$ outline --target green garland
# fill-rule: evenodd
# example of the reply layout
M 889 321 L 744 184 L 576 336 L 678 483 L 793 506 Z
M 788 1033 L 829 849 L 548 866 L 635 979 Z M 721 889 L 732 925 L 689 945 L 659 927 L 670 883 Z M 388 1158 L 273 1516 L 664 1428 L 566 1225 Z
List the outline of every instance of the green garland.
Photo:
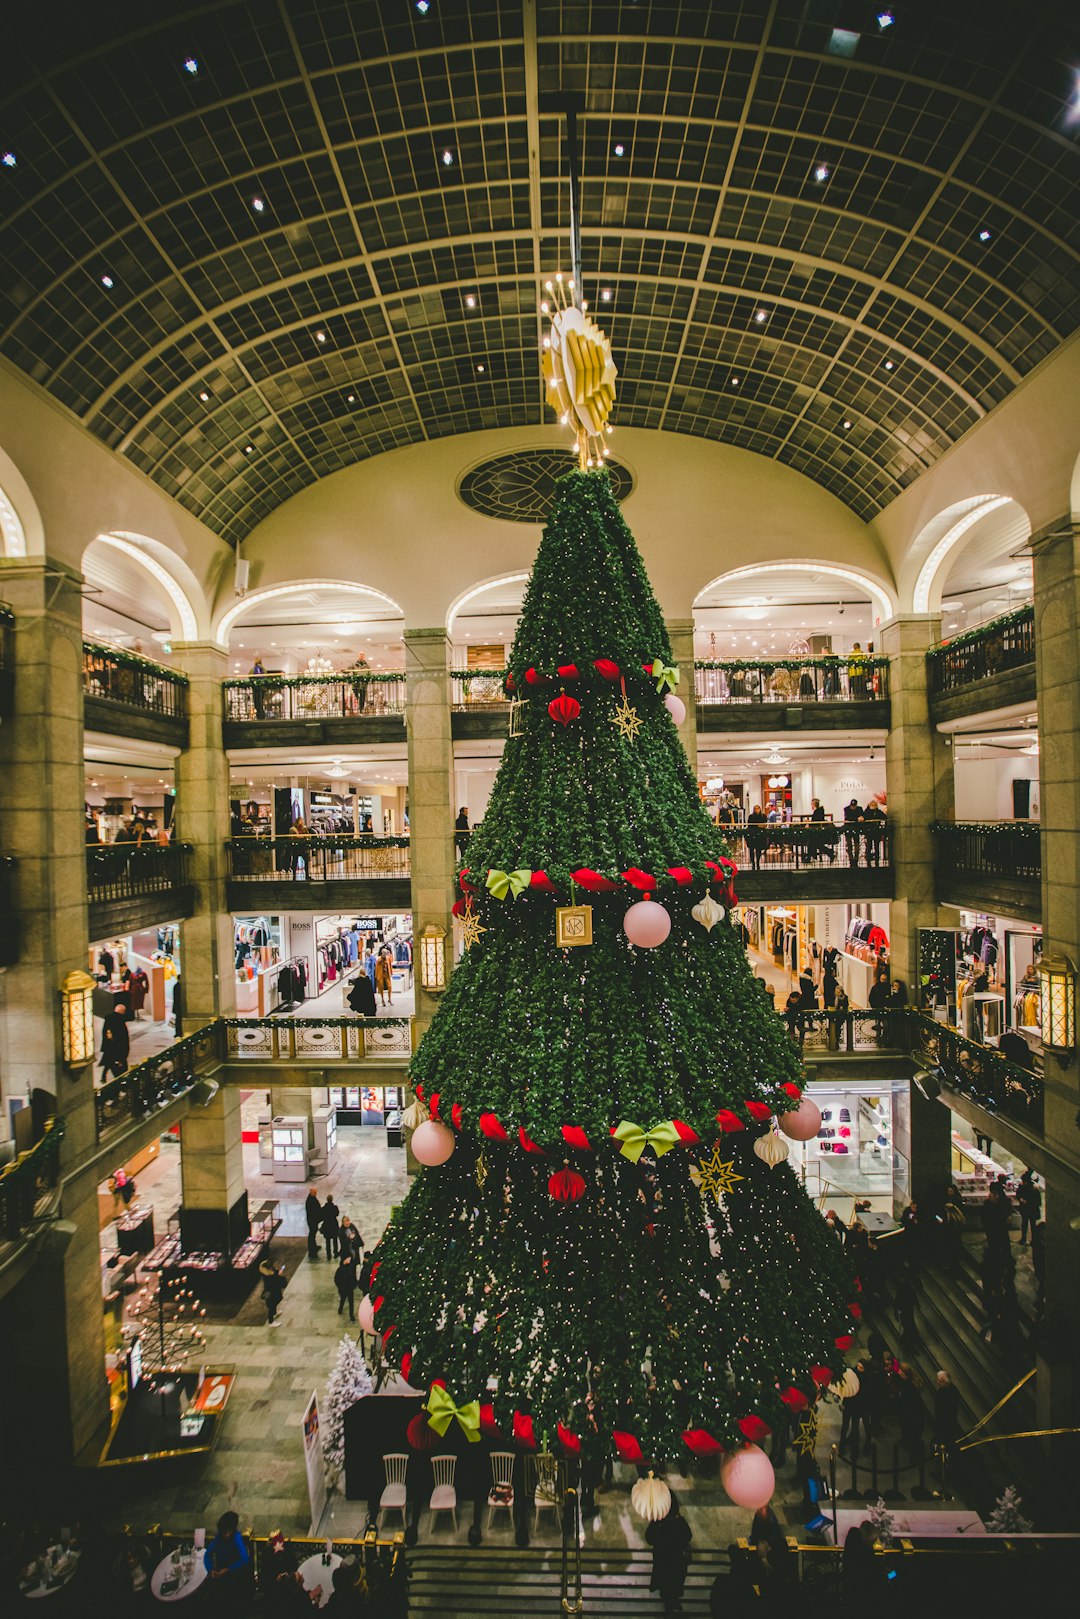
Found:
M 404 681 L 406 677 L 405 672 L 377 673 L 355 670 L 347 670 L 333 673 L 290 676 L 282 674 L 269 674 L 227 679 L 222 682 L 224 688 L 246 689 L 256 685 L 275 688 L 325 685 L 358 682 L 370 684 Z
M 187 686 L 189 682 L 187 675 L 173 668 L 159 663 L 145 656 L 107 645 L 84 639 L 83 644 L 84 656 L 88 653 L 96 657 L 101 657 L 120 666 L 148 671 L 177 685 Z
M 793 671 L 805 668 L 818 668 L 833 670 L 838 666 L 856 665 L 860 667 L 873 668 L 888 665 L 889 658 L 870 653 L 860 652 L 812 657 L 794 657 L 770 659 L 743 659 L 695 660 L 694 668 L 702 670 L 735 670 L 768 672 L 777 671 Z
M 1026 622 L 1034 622 L 1034 604 L 1029 604 L 999 616 L 974 629 L 965 631 L 938 643 L 928 650 L 928 656 L 939 656 L 950 649 L 968 644 L 976 644 L 1003 630 L 1017 627 Z

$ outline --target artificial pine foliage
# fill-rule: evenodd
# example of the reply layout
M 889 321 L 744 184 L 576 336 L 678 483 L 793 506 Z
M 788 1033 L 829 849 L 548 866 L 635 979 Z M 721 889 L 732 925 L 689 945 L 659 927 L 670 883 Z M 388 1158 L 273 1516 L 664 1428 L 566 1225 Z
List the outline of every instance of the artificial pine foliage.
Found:
M 888 1547 L 893 1544 L 895 1533 L 895 1519 L 888 1509 L 883 1497 L 879 1496 L 876 1502 L 869 1510 L 868 1517 L 874 1528 L 875 1540 L 883 1546 Z
M 342 1338 L 336 1362 L 330 1374 L 326 1388 L 323 1435 L 324 1462 L 328 1481 L 333 1486 L 344 1465 L 344 1421 L 346 1412 L 360 1399 L 373 1393 L 374 1387 L 369 1370 L 356 1344 L 347 1335 Z
M 803 1079 L 797 1053 L 727 921 L 706 930 L 691 913 L 707 892 L 730 909 L 734 868 L 703 806 L 663 695 L 671 646 L 634 543 L 603 472 L 575 472 L 562 481 L 535 565 L 509 662 L 508 687 L 526 702 L 521 733 L 509 739 L 483 822 L 468 844 L 458 903 L 485 927 L 465 954 L 411 1068 L 436 1117 L 454 1126 L 457 1146 L 448 1163 L 422 1172 L 378 1249 L 377 1322 L 392 1360 L 411 1350 L 410 1381 L 420 1387 L 439 1377 L 457 1401 L 488 1400 L 505 1435 L 518 1411 L 532 1416 L 537 1434 L 564 1427 L 598 1448 L 627 1433 L 656 1461 L 687 1457 L 683 1434 L 700 1428 L 727 1446 L 740 1442 L 739 1419 L 779 1420 L 793 1386 L 814 1400 L 811 1366 L 840 1368 L 852 1286 L 843 1256 L 787 1164 L 770 1169 L 751 1150 L 770 1118 L 796 1106 Z M 670 936 L 655 950 L 632 947 L 622 925 L 629 904 L 646 895 L 670 915 Z M 559 949 L 554 936 L 558 903 L 593 906 L 591 946 Z M 701 1189 L 692 1176 L 719 1144 L 728 1191 Z M 644 722 L 634 741 L 620 734 L 611 717 L 625 698 Z M 564 725 L 548 708 L 560 693 L 575 697 L 581 712 Z M 566 1168 L 586 1182 L 579 1198 L 558 1195 L 578 1181 L 555 1177 Z
M 1014 1485 L 1008 1485 L 996 1500 L 994 1510 L 986 1522 L 987 1530 L 992 1533 L 1009 1534 L 1017 1534 L 1030 1533 L 1033 1528 L 1032 1522 L 1025 1517 L 1021 1511 L 1022 1501 Z

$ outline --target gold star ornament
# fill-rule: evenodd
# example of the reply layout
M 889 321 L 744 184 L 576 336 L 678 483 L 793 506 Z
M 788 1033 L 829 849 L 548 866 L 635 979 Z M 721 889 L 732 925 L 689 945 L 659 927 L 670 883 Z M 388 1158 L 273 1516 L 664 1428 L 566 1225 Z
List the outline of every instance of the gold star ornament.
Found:
M 617 372 L 608 337 L 579 304 L 573 281 L 564 281 L 561 273 L 551 282 L 544 283 L 547 296 L 540 308 L 550 321 L 550 331 L 544 342 L 543 367 L 548 403 L 575 435 L 581 468 L 600 466 L 608 453 L 605 438 L 610 431 L 609 418 L 614 405 Z
M 734 1159 L 727 1161 L 723 1160 L 724 1146 L 722 1140 L 716 1143 L 710 1155 L 702 1160 L 699 1168 L 691 1167 L 691 1177 L 704 1198 L 711 1195 L 718 1203 L 723 1196 L 732 1193 L 735 1184 L 746 1178 L 734 1172 Z
M 793 1442 L 794 1449 L 803 1454 L 812 1456 L 815 1452 L 818 1434 L 818 1415 L 816 1409 L 811 1409 L 803 1417 L 800 1422 L 797 1434 Z
M 630 705 L 628 697 L 624 693 L 621 703 L 615 708 L 612 721 L 621 736 L 633 744 L 643 724 L 636 710 Z
M 463 949 L 467 951 L 474 945 L 479 942 L 480 936 L 488 931 L 480 922 L 475 912 L 469 907 L 461 920 L 461 936 Z

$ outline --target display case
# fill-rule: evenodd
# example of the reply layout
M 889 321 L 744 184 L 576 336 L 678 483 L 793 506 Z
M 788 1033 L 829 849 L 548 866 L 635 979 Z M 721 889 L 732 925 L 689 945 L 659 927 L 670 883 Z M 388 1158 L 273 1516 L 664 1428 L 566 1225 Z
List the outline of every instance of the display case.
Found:
M 122 1254 L 149 1253 L 155 1248 L 153 1210 L 149 1205 L 136 1204 L 125 1212 L 116 1222 L 118 1248 Z
M 301 1117 L 282 1117 L 274 1118 L 271 1128 L 273 1153 L 273 1175 L 275 1180 L 286 1182 L 302 1182 L 308 1178 L 308 1119 Z
M 337 1142 L 337 1117 L 336 1108 L 331 1105 L 321 1105 L 312 1110 L 312 1126 L 313 1142 L 312 1163 L 318 1162 L 322 1173 L 328 1173 L 332 1168 L 336 1158 Z
M 259 1173 L 269 1175 L 274 1173 L 274 1159 L 271 1110 L 259 1111 L 257 1122 L 258 1132 Z

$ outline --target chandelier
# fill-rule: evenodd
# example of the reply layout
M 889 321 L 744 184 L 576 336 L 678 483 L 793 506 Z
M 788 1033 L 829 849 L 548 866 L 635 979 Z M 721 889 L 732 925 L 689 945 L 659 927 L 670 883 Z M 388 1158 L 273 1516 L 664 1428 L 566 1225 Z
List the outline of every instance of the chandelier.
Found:
M 332 673 L 334 667 L 332 661 L 321 653 L 317 653 L 307 660 L 306 673 L 315 676 Z

